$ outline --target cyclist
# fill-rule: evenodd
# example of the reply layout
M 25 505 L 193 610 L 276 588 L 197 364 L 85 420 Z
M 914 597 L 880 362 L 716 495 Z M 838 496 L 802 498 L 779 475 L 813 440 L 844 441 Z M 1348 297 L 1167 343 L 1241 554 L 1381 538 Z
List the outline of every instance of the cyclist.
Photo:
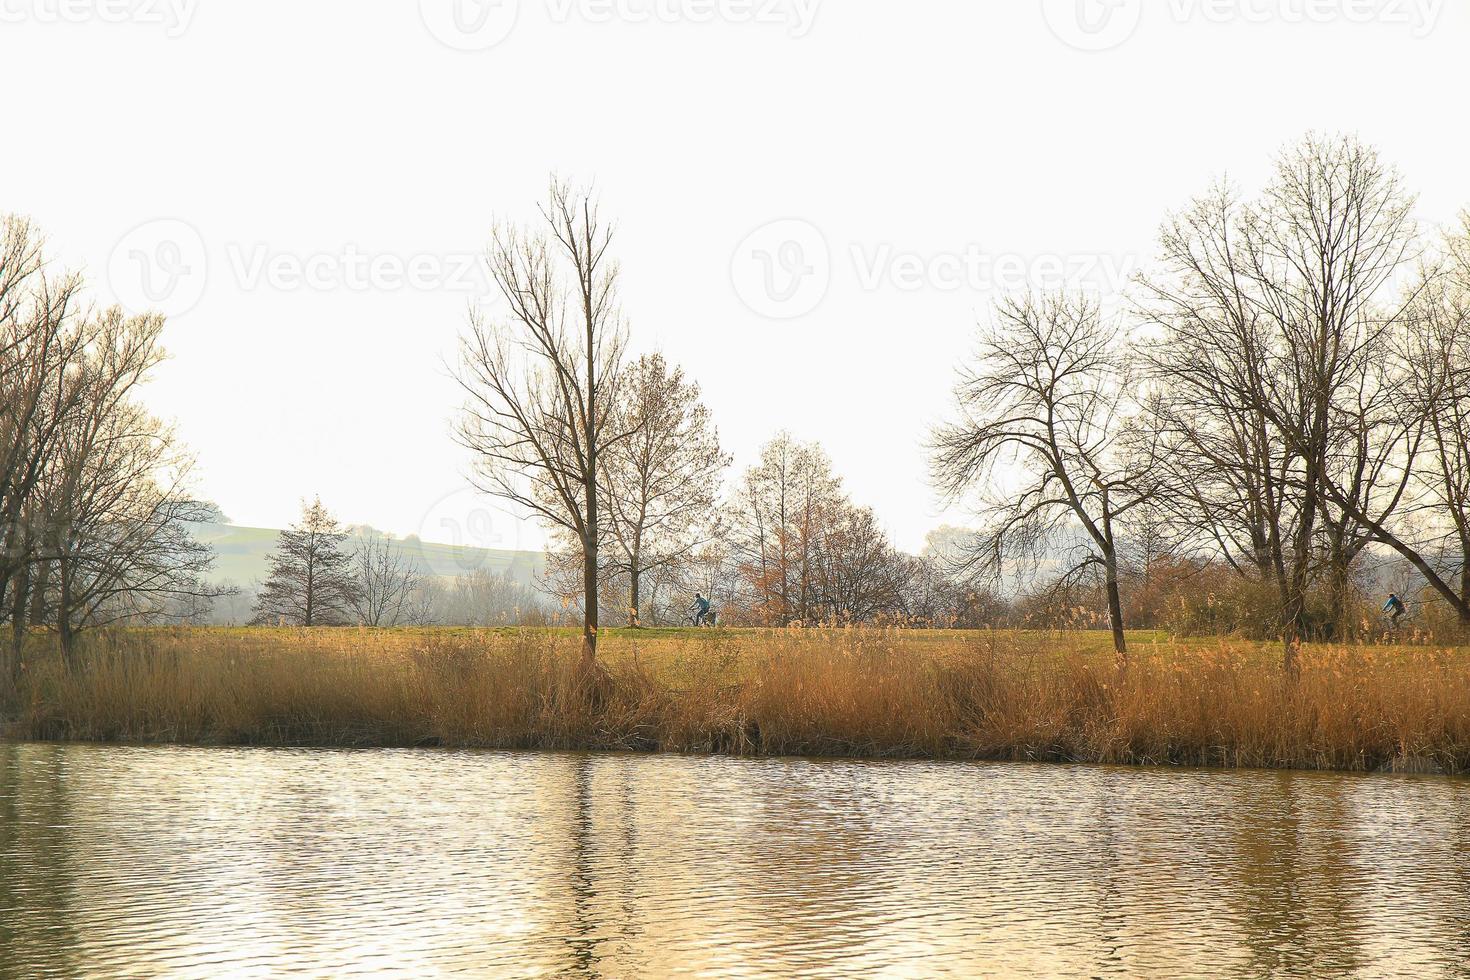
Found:
M 1406 607 L 1403 601 L 1394 593 L 1390 593 L 1388 599 L 1383 608 L 1383 612 L 1389 612 L 1392 626 L 1396 629 L 1399 619 L 1406 614 Z
M 702 593 L 697 592 L 693 608 L 693 617 L 694 625 L 699 626 L 704 625 L 710 617 L 711 609 L 711 605 L 710 600 L 702 595 Z

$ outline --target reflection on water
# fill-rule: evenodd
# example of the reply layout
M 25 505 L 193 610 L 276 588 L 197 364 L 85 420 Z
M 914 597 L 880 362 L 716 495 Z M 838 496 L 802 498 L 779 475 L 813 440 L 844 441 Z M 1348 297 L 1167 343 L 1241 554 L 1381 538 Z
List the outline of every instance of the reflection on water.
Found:
M 1466 976 L 1470 960 L 1470 782 L 1444 778 L 1135 770 L 1106 768 L 498 753 L 289 751 L 0 744 L 0 976 L 49 976 L 442 974 L 529 976 L 792 975 Z

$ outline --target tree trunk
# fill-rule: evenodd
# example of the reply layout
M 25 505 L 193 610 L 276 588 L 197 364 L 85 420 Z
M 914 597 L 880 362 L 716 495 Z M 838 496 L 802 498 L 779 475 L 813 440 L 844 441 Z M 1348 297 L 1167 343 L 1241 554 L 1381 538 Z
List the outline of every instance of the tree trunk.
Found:
M 76 658 L 75 641 L 75 634 L 71 624 L 69 612 L 61 611 L 58 615 L 58 630 L 59 646 L 68 670 L 75 672 L 80 669 L 80 665 Z
M 1304 611 L 1304 597 L 1300 590 L 1292 590 L 1288 592 L 1281 616 L 1283 651 L 1283 671 L 1289 676 L 1295 676 L 1298 670 L 1297 656 L 1301 641 L 1301 622 Z
M 12 592 L 10 600 L 11 639 L 6 674 L 11 690 L 18 693 L 21 674 L 24 668 L 24 643 L 27 632 L 29 590 L 31 586 L 29 566 L 24 566 L 16 574 L 11 584 Z
M 1127 667 L 1128 659 L 1117 566 L 1115 557 L 1111 556 L 1106 560 L 1106 583 L 1110 622 L 1116 658 L 1119 668 L 1123 669 Z
M 1350 559 L 1339 550 L 1334 550 L 1331 559 L 1329 574 L 1329 620 L 1327 624 L 1328 637 L 1332 639 L 1341 639 L 1351 631 L 1348 621 L 1348 602 L 1351 585 Z
M 641 625 L 640 604 L 640 572 L 638 559 L 635 555 L 631 563 L 629 598 L 628 623 L 629 627 L 637 627 Z
M 584 666 L 595 667 L 598 624 L 598 576 L 597 572 L 598 542 L 595 530 L 590 526 L 583 540 L 584 562 L 584 612 L 582 656 Z M 595 514 L 595 496 L 593 491 L 588 491 L 589 514 Z
M 58 587 L 56 617 L 60 650 L 68 670 L 75 672 L 81 668 L 76 657 L 75 638 L 72 622 L 71 595 L 71 574 L 66 557 L 58 559 Z
M 308 553 L 307 562 L 307 570 L 304 607 L 304 627 L 312 627 L 314 623 L 314 571 L 315 553 Z

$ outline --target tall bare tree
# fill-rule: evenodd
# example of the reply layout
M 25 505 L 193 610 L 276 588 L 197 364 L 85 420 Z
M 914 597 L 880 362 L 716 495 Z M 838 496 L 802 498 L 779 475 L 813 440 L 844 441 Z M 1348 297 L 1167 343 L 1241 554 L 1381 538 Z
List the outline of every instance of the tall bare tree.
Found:
M 970 548 L 968 568 L 981 577 L 998 581 L 1015 563 L 1032 564 L 1056 555 L 1070 553 L 1062 579 L 1100 570 L 1104 578 L 1115 652 L 1124 665 L 1127 651 L 1119 583 L 1119 522 L 1156 495 L 1154 459 L 1130 447 L 1125 424 L 1132 385 L 1117 330 L 1103 319 L 1096 301 L 1083 296 L 1057 294 L 1004 300 L 997 305 L 995 324 L 983 334 L 976 363 L 964 369 L 956 389 L 959 419 L 935 430 L 932 467 L 937 487 L 953 501 L 981 489 L 983 526 Z M 1020 477 L 1013 485 L 1012 463 Z
M 1404 415 L 1415 413 L 1424 423 L 1423 456 L 1414 474 L 1418 499 L 1416 513 L 1424 517 L 1431 546 L 1442 556 L 1439 562 L 1448 576 L 1457 576 L 1459 598 L 1470 607 L 1470 213 L 1465 214 L 1460 230 L 1448 236 L 1443 262 L 1426 272 L 1412 308 L 1409 328 L 1405 333 L 1406 389 L 1413 405 Z M 1434 545 L 1436 536 L 1444 543 Z
M 1416 419 L 1402 415 L 1401 386 L 1390 365 L 1404 318 L 1403 302 L 1389 293 L 1416 246 L 1411 197 L 1374 151 L 1351 138 L 1309 137 L 1280 154 L 1272 180 L 1257 201 L 1243 202 L 1229 189 L 1219 189 L 1164 226 L 1165 276 L 1145 282 L 1153 302 L 1148 314 L 1164 331 L 1152 362 L 1162 386 L 1162 426 L 1196 504 L 1200 528 L 1225 527 L 1250 546 L 1256 571 L 1276 585 L 1287 669 L 1304 629 L 1307 587 L 1325 562 L 1339 606 L 1350 563 L 1371 539 L 1398 551 L 1429 576 L 1435 574 L 1392 527 L 1393 514 L 1400 509 L 1419 438 Z M 1221 535 L 1221 549 L 1228 557 L 1232 540 Z
M 595 667 L 598 624 L 599 553 L 604 525 L 599 483 L 603 455 L 625 434 L 616 430 L 615 395 L 627 336 L 617 304 L 618 267 L 609 254 L 613 231 L 602 223 L 592 193 L 553 180 L 547 202 L 540 207 L 543 229 L 534 233 L 504 225 L 495 230 L 488 255 L 489 271 L 509 311 L 508 323 L 491 323 L 478 311 L 471 314 L 469 331 L 462 341 L 458 380 L 467 398 L 457 429 L 458 439 L 476 455 L 476 486 L 513 502 L 573 535 L 580 547 L 583 569 L 583 660 Z
M 55 453 L 61 429 L 83 391 L 74 367 L 88 344 L 84 311 L 79 309 L 80 277 L 48 272 L 42 236 L 27 220 L 0 214 L 0 540 L 0 604 L 13 629 L 0 682 L 14 684 L 22 668 L 23 638 L 30 621 L 37 550 L 44 530 L 35 491 Z

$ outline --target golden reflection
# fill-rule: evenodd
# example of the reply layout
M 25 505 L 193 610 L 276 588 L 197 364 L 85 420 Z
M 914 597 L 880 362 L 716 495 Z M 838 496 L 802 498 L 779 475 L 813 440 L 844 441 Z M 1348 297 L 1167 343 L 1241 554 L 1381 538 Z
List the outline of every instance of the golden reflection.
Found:
M 1444 778 L 1043 766 L 513 753 L 164 749 L 0 744 L 0 975 L 269 975 L 273 973 L 618 977 L 671 975 L 1006 975 L 1181 976 L 1458 975 L 1470 955 L 1470 783 Z

